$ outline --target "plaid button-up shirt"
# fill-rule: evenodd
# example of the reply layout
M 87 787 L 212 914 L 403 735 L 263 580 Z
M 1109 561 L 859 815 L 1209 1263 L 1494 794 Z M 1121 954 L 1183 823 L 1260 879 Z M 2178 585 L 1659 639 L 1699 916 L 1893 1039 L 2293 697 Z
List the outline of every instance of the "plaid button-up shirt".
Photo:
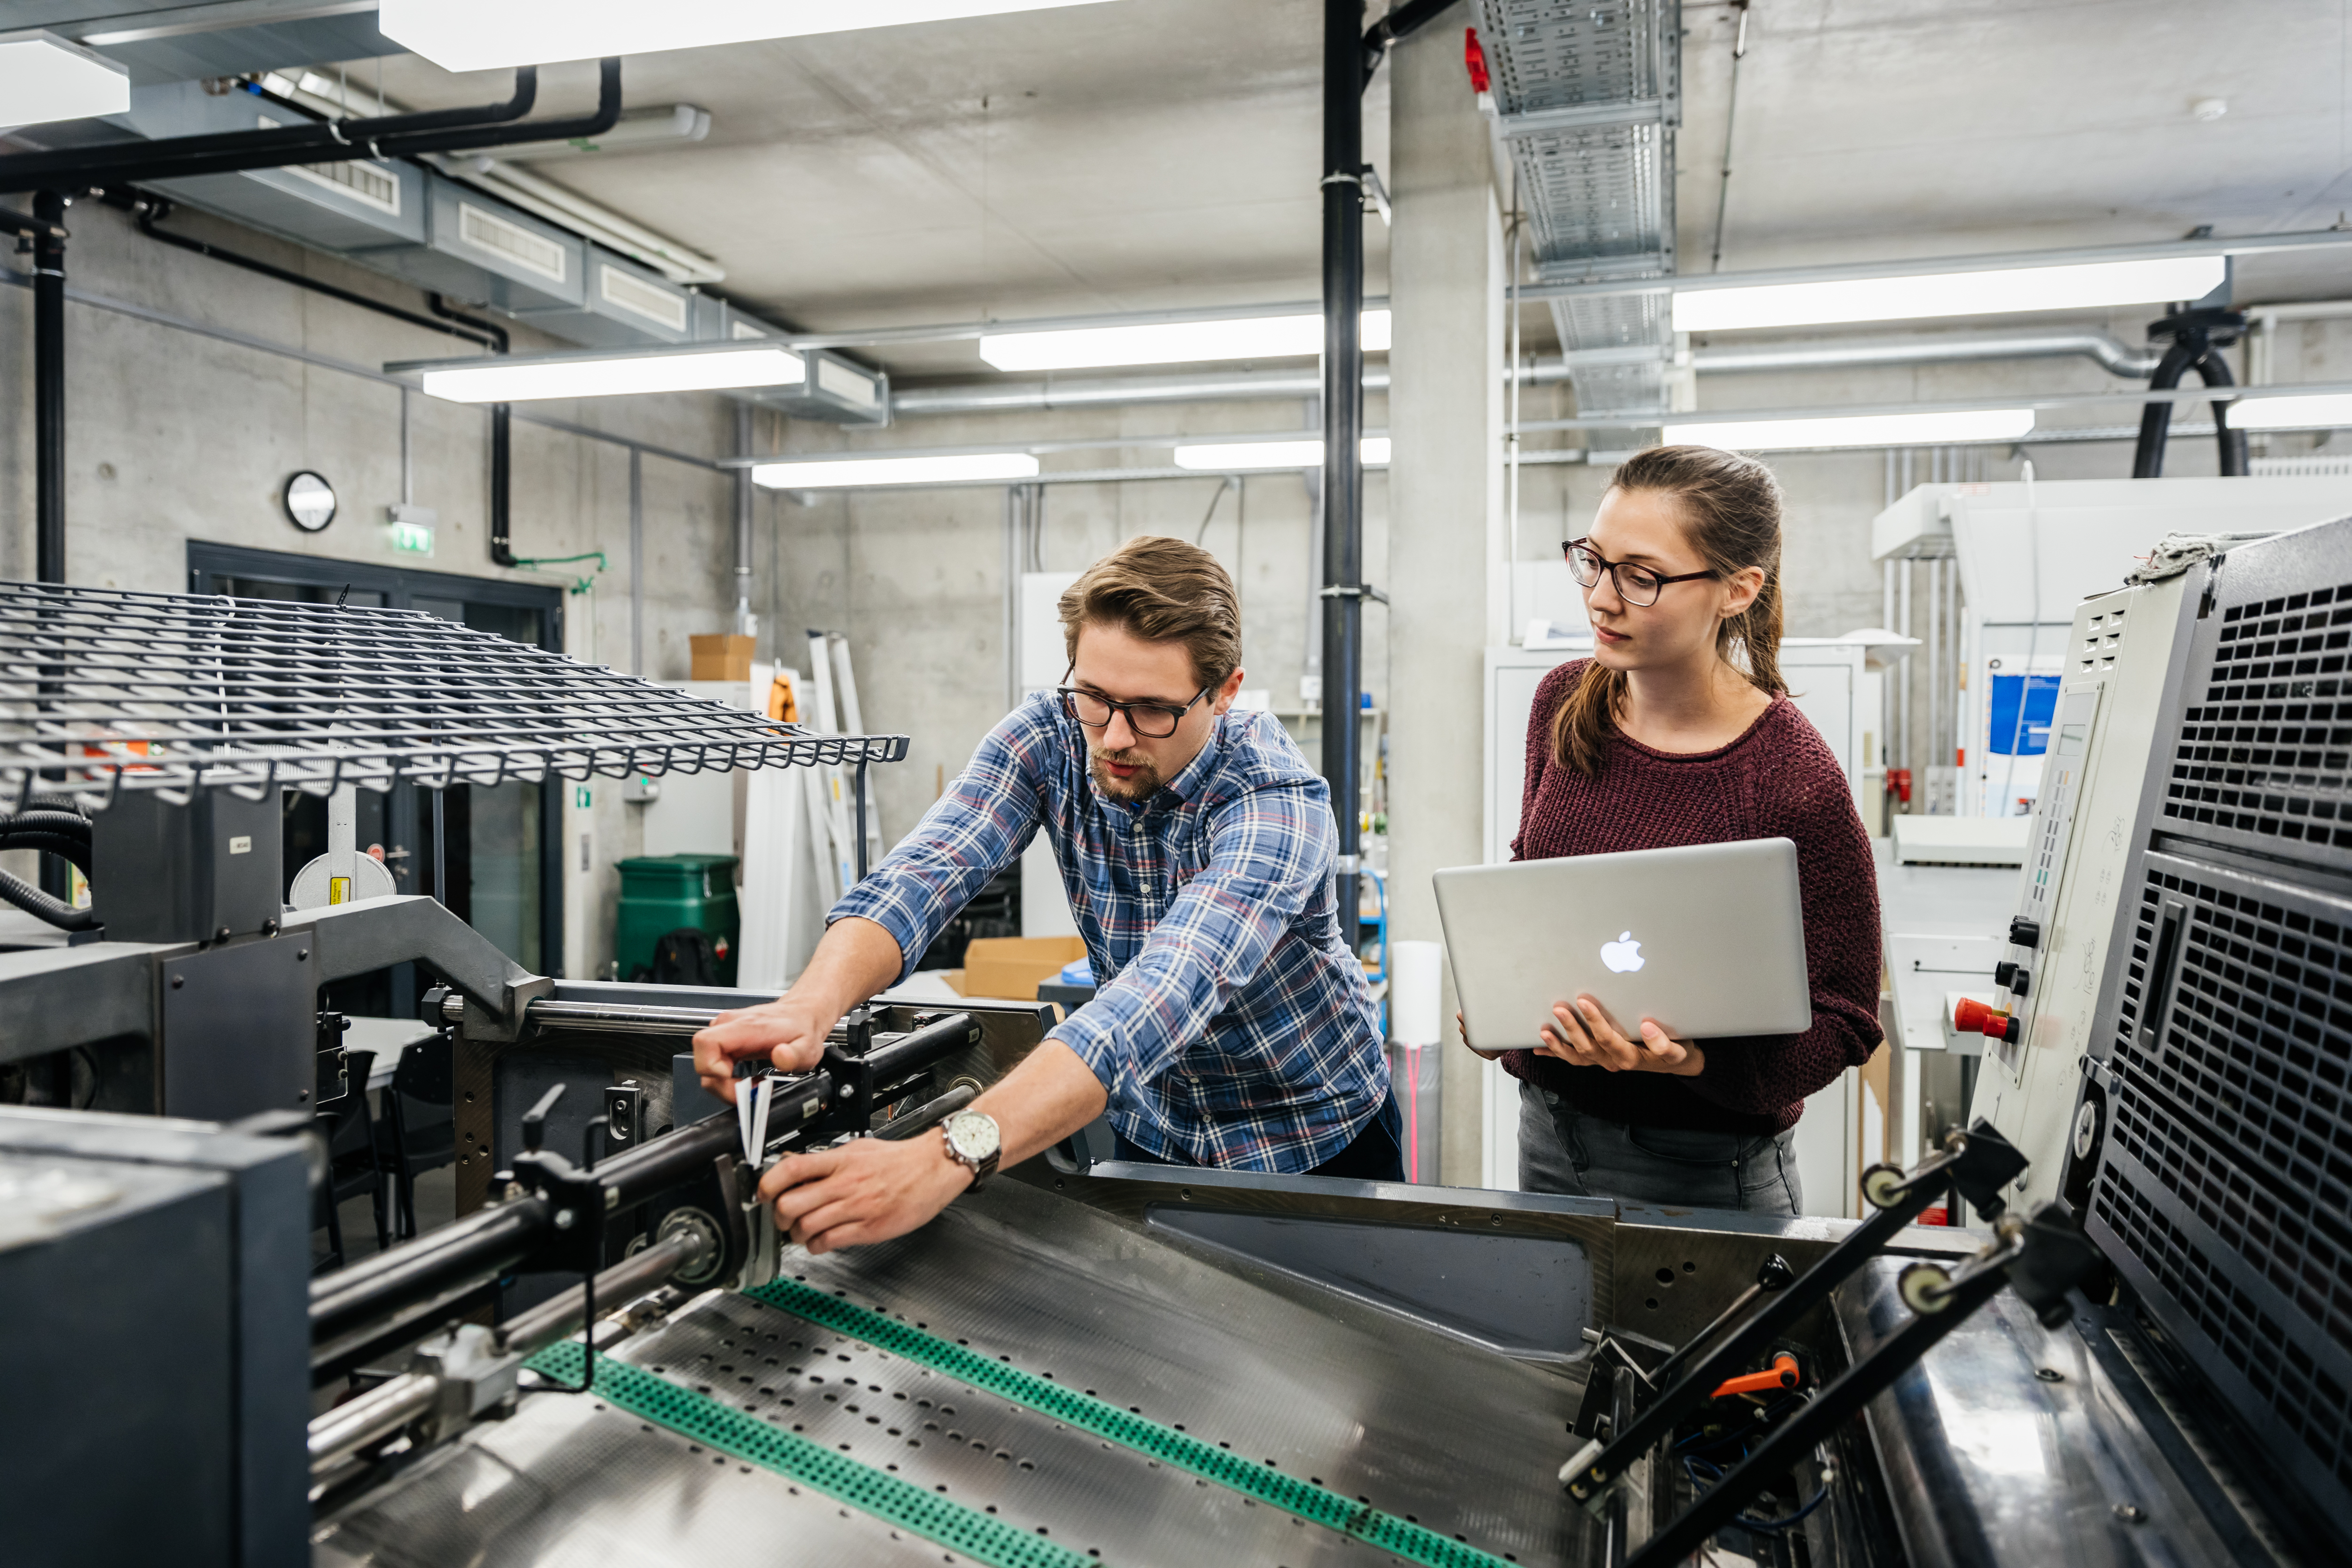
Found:
M 1084 1059 L 1108 1090 L 1109 1122 L 1130 1142 L 1175 1162 L 1255 1171 L 1303 1173 L 1339 1152 L 1381 1110 L 1390 1088 L 1376 1006 L 1339 934 L 1331 878 L 1337 837 L 1327 789 L 1272 714 L 1233 710 L 1220 717 L 1201 754 L 1146 803 L 1106 799 L 1092 783 L 1082 731 L 1050 693 L 1025 700 L 984 739 L 967 768 L 906 839 L 831 910 L 830 920 L 856 914 L 886 927 L 911 965 L 967 901 L 1045 829 L 1099 988 L 1096 998 L 1050 1032 Z

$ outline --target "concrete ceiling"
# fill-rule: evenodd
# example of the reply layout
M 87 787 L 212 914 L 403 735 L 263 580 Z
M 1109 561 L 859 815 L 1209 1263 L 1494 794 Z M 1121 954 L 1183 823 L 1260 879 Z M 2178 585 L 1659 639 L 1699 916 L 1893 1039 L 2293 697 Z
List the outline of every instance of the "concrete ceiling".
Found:
M 2352 7 L 2335 0 L 1756 0 L 1740 74 L 1723 269 L 2177 238 L 2205 224 L 2226 235 L 2328 226 L 2352 204 L 2352 122 L 2347 120 Z M 1723 153 L 1734 15 L 1727 5 L 1685 0 L 1685 121 L 1677 161 L 1682 270 L 1708 270 Z M 2315 287 L 2352 293 L 2352 250 L 2292 262 L 2261 258 L 2242 264 L 2241 293 L 2273 298 Z M 2199 121 L 2191 105 L 2210 97 L 2228 104 L 2221 119 Z
M 630 104 L 695 103 L 715 117 L 707 142 L 539 164 L 539 171 L 718 258 L 730 272 L 722 291 L 788 325 L 821 329 L 1309 299 L 1318 292 L 1320 11 L 1318 0 L 1110 0 L 1066 9 L 632 58 L 625 74 Z M 1725 268 L 2174 238 L 2203 224 L 2226 234 L 2326 226 L 2352 205 L 2352 0 L 1756 0 L 1741 75 L 1723 247 Z M 1676 188 L 1683 270 L 1708 269 L 1723 152 L 1733 10 L 1726 0 L 1685 0 L 1684 105 Z M 351 79 L 418 108 L 482 100 L 504 93 L 504 73 L 454 76 L 410 56 L 351 60 Z M 2352 295 L 2352 249 L 2241 263 L 2242 300 Z M 971 374 L 982 368 L 969 342 L 874 351 L 898 374 Z M 131 12 L 121 0 L 0 0 L 0 16 L 23 26 L 38 12 Z M 592 91 L 591 67 L 547 70 L 541 112 L 576 108 Z M 1367 150 L 1386 165 L 1386 72 L 1367 99 Z M 1384 231 L 1368 222 L 1370 288 L 1384 289 Z M 1466 5 L 1436 23 L 1428 47 L 1456 48 Z M 277 12 L 295 0 L 243 0 L 237 14 Z M 2201 121 L 2191 104 L 2225 99 L 2227 114 Z
M 631 58 L 625 77 L 631 104 L 695 103 L 714 116 L 708 140 L 674 148 L 537 164 L 539 171 L 718 258 L 729 270 L 723 291 L 775 320 L 809 330 L 1314 299 L 1319 292 L 1319 5 L 1313 0 L 1112 0 L 1067 9 Z M 384 92 L 420 108 L 477 100 L 504 92 L 502 73 L 453 76 L 411 56 L 383 61 Z M 970 372 L 982 368 L 971 343 L 881 352 L 894 371 Z M 542 102 L 562 107 L 591 94 L 591 68 L 575 65 L 547 71 Z M 1367 105 L 1373 156 L 1385 162 L 1385 85 Z M 1371 222 L 1370 288 L 1383 289 L 1385 256 L 1377 218 Z M 373 84 L 374 61 L 350 68 Z

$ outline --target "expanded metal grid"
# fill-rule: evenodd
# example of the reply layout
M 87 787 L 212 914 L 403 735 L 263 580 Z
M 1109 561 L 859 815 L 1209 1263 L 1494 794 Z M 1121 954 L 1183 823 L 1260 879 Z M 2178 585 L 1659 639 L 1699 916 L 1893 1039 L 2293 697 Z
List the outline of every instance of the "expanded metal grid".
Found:
M 1538 277 L 1546 281 L 1613 280 L 1669 276 L 1675 271 L 1675 127 L 1678 121 L 1680 25 L 1678 0 L 1477 0 L 1477 28 L 1517 174 Z M 1554 303 L 1552 314 L 1562 346 L 1568 352 L 1641 344 L 1658 351 L 1654 363 L 1570 366 L 1580 413 L 1637 412 L 1665 408 L 1664 363 L 1673 341 L 1664 296 Z M 1546 126 L 1546 111 L 1569 111 L 1590 123 Z
M 30 795 L 68 795 L 100 809 L 121 789 L 152 790 L 173 799 L 203 788 L 227 787 L 250 795 L 275 786 L 323 794 L 347 783 L 383 792 L 404 783 L 430 786 L 782 766 L 899 761 L 908 752 L 908 737 L 823 735 L 413 611 L 0 583 L 0 809 L 17 810 Z
M 2210 671 L 2195 687 L 2172 763 L 2159 818 L 2223 843 L 2267 853 L 2288 852 L 2338 866 L 2352 865 L 2352 681 L 2345 678 L 2348 646 L 2352 646 L 2352 583 L 2284 595 L 2223 608 Z
M 2324 1513 L 2341 1518 L 2352 1505 L 2352 906 L 2342 876 L 2352 861 L 2352 520 L 2233 547 L 2182 613 L 2187 649 L 2144 799 L 2118 935 L 2120 971 L 2096 1046 L 2113 1077 L 2085 1215 L 2088 1230 L 2188 1357 L 2235 1407 L 2252 1444 Z

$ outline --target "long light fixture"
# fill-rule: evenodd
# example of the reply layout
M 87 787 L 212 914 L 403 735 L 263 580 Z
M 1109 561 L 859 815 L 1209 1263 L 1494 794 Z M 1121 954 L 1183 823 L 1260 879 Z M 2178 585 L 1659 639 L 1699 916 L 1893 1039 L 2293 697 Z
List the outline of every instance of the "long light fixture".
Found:
M 1674 295 L 1673 323 L 1675 331 L 1695 332 L 1907 319 L 2068 310 L 2198 300 L 2220 286 L 2227 278 L 2227 260 L 2216 255 L 2003 268 L 1722 288 L 1678 288 Z
M 489 403 L 787 385 L 802 384 L 807 372 L 800 356 L 781 347 L 725 345 L 613 354 L 592 353 L 387 364 L 390 374 L 418 373 L 425 395 L 458 403 Z
M 1664 444 L 1702 446 L 1738 451 L 1863 447 L 1928 446 L 2022 438 L 2033 429 L 2036 416 L 2031 408 L 1991 409 L 1774 419 L 1697 421 L 1666 424 L 1662 430 Z
M 2352 395 L 2338 394 L 2243 399 L 2231 404 L 2227 419 L 2231 427 L 2245 430 L 2352 427 Z
M 383 36 L 450 71 L 467 71 L 680 49 L 1076 5 L 1100 0 L 662 0 L 656 4 L 626 4 L 608 0 L 381 0 L 377 26 Z
M 1322 350 L 1324 320 L 1319 313 L 1300 314 L 985 334 L 979 341 L 981 358 L 1002 371 L 1044 371 L 1192 362 L 1316 356 Z M 1391 314 L 1386 309 L 1363 311 L 1360 331 L 1366 352 L 1384 352 L 1390 347 Z
M 751 467 L 752 480 L 764 488 L 798 490 L 836 488 L 1014 480 L 1034 478 L 1041 469 L 1036 458 L 1025 452 L 938 454 L 898 458 L 842 458 L 765 462 Z
M 129 110 L 128 69 L 115 62 L 47 31 L 0 34 L 0 128 L 123 113 Z
M 1248 443 L 1224 443 L 1180 446 L 1174 448 L 1173 462 L 1178 468 L 1206 472 L 1231 472 L 1239 470 L 1319 468 L 1323 461 L 1324 445 L 1319 439 Z M 1359 449 L 1365 467 L 1386 467 L 1391 459 L 1391 439 L 1385 436 L 1362 437 Z

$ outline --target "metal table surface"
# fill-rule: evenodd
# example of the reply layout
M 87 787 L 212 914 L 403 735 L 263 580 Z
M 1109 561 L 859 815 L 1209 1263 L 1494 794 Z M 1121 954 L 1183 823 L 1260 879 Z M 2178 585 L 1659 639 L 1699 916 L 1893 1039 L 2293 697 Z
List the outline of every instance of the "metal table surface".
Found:
M 1595 1561 L 1598 1528 L 1563 1502 L 1555 1479 L 1578 1385 L 1356 1300 L 1264 1288 L 1213 1257 L 1019 1183 L 999 1182 L 908 1238 L 817 1259 L 788 1250 L 785 1274 L 1117 1405 L 1492 1553 L 1530 1564 Z M 1386 1561 L 1383 1552 L 763 1304 L 714 1291 L 611 1353 L 905 1479 L 1110 1563 L 1312 1564 Z M 940 1562 L 940 1547 L 579 1394 L 539 1391 L 510 1421 L 487 1425 L 336 1514 L 314 1537 L 320 1565 L 644 1563 Z

